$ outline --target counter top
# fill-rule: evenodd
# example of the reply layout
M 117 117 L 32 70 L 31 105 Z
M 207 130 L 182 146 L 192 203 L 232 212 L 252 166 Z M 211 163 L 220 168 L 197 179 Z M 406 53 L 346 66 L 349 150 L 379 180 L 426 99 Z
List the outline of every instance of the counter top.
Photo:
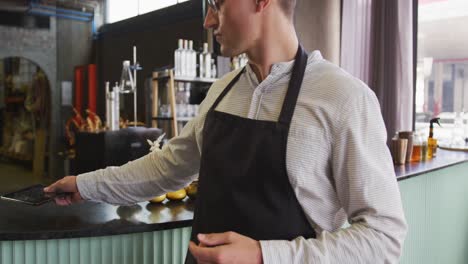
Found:
M 410 178 L 419 175 L 427 173 L 441 169 L 468 161 L 468 152 L 458 151 L 451 151 L 439 149 L 437 151 L 437 157 L 433 158 L 433 159 L 421 162 L 408 163 L 404 165 L 395 165 L 395 171 L 398 181 Z
M 39 206 L 33 206 L 4 200 L 0 200 L 0 240 L 34 240 L 105 236 L 122 234 L 157 231 L 191 226 L 192 222 L 195 202 L 187 197 L 183 202 L 166 201 L 162 204 L 154 204 L 146 202 L 137 204 L 133 206 L 115 206 L 103 203 L 85 202 L 65 207 L 58 206 L 53 203 L 49 203 Z M 401 166 L 395 166 L 396 175 L 398 180 L 402 180 L 468 161 L 468 152 L 438 150 L 438 156 L 431 160 L 419 163 L 412 163 Z
M 133 206 L 115 206 L 103 203 L 85 202 L 64 207 L 56 205 L 52 202 L 39 206 L 32 206 L 12 201 L 0 200 L 0 240 L 29 240 L 52 239 L 103 236 L 154 231 L 178 228 L 191 226 L 193 217 L 194 201 L 187 198 L 183 201 L 166 201 L 162 204 L 154 204 L 147 202 L 137 204 Z

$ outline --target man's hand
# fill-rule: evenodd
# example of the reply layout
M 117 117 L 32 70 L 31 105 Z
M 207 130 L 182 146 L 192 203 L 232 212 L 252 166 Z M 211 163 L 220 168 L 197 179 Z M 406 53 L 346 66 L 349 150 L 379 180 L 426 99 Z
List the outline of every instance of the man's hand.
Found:
M 214 263 L 218 264 L 233 263 L 250 263 L 259 264 L 263 263 L 260 242 L 234 232 L 224 232 L 226 233 L 204 234 L 198 234 L 199 245 L 197 246 L 194 242 L 190 241 L 189 248 L 190 251 L 198 263 Z
M 59 205 L 70 205 L 74 203 L 77 203 L 83 200 L 78 190 L 76 182 L 76 176 L 67 176 L 43 189 L 45 193 L 70 193 L 67 195 L 60 195 L 55 197 L 55 203 Z

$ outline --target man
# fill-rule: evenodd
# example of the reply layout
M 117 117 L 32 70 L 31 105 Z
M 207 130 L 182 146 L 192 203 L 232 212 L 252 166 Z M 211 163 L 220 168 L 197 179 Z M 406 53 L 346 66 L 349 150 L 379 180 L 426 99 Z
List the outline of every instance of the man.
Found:
M 211 2 L 205 22 L 205 28 L 213 28 L 223 56 L 233 56 L 246 52 L 250 62 L 244 69 L 231 73 L 213 85 L 201 106 L 200 114 L 184 128 L 180 136 L 171 140 L 160 152 L 156 152 L 118 168 L 109 168 L 73 177 L 64 177 L 45 191 L 74 191 L 72 196 L 58 202 L 62 204 L 70 204 L 83 198 L 117 204 L 132 204 L 188 185 L 193 179 L 190 175 L 199 172 L 199 191 L 186 263 L 328 263 L 398 263 L 407 229 L 391 158 L 386 143 L 386 134 L 377 99 L 368 87 L 336 66 L 324 60 L 317 50 L 307 56 L 299 44 L 293 24 L 294 0 L 226 0 Z M 341 229 L 347 218 L 351 227 Z

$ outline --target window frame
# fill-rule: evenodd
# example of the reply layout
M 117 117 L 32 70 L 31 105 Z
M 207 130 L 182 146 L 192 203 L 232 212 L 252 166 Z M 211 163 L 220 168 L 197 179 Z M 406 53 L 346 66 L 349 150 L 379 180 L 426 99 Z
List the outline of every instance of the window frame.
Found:
M 413 111 L 412 130 L 415 131 L 416 129 L 416 92 L 417 72 L 417 67 L 418 45 L 418 26 L 419 4 L 419 0 L 413 0 Z
M 105 2 L 104 9 L 104 24 L 112 24 L 116 23 L 130 19 L 143 15 L 160 10 L 166 8 L 173 6 L 174 6 L 188 2 L 193 0 L 176 0 L 176 2 L 175 4 L 164 7 L 163 8 L 155 9 L 151 11 L 143 13 L 140 13 L 140 0 L 136 0 L 137 1 L 137 15 L 133 16 L 123 19 L 111 22 L 109 22 L 109 9 L 110 1 L 106 0 Z

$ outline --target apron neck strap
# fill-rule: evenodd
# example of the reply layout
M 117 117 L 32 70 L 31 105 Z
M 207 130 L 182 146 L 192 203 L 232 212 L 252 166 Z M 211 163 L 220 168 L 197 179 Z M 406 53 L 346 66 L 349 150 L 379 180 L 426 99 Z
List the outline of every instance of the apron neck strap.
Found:
M 218 97 L 214 103 L 211 107 L 210 110 L 215 110 L 219 103 L 232 88 L 237 82 L 241 76 L 245 71 L 245 66 L 232 80 L 228 85 L 222 92 Z
M 304 77 L 307 64 L 308 56 L 307 54 L 301 45 L 299 45 L 294 64 L 289 85 L 283 104 L 281 113 L 279 118 L 279 122 L 285 124 L 290 124 L 295 108 Z

